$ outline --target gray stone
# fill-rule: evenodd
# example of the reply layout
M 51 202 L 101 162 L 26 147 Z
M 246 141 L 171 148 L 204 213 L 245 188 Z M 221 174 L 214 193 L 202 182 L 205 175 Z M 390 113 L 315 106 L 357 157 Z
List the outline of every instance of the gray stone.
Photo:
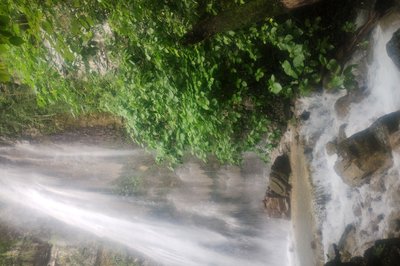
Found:
M 388 56 L 392 59 L 393 62 L 397 67 L 400 71 L 400 30 L 399 28 L 393 35 L 390 41 L 387 43 L 386 48 Z

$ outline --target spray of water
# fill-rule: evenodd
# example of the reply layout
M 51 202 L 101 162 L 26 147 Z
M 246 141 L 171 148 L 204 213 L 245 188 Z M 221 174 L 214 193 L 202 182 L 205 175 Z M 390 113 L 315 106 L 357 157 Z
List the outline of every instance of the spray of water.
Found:
M 399 19 L 388 21 L 385 27 L 378 25 L 374 32 L 373 45 L 373 60 L 368 72 L 368 93 L 365 99 L 359 103 L 355 103 L 350 106 L 348 115 L 341 118 L 336 115 L 333 104 L 345 93 L 325 93 L 309 98 L 302 99 L 302 109 L 310 111 L 311 115 L 310 119 L 304 123 L 301 134 L 308 142 L 314 144 L 313 159 L 311 166 L 313 182 L 317 190 L 317 196 L 322 195 L 329 200 L 320 205 L 316 198 L 316 208 L 319 216 L 322 232 L 324 251 L 327 255 L 330 246 L 334 243 L 338 243 L 347 225 L 352 224 L 356 226 L 357 230 L 356 245 L 360 247 L 358 255 L 362 255 L 362 248 L 378 238 L 384 238 L 387 227 L 387 219 L 393 211 L 399 208 L 390 203 L 390 189 L 399 187 L 398 169 L 399 171 L 398 154 L 394 153 L 394 165 L 385 182 L 387 193 L 383 194 L 372 191 L 367 184 L 357 189 L 347 186 L 334 170 L 334 165 L 337 155 L 327 155 L 326 144 L 337 136 L 341 125 L 347 124 L 346 129 L 346 135 L 349 136 L 368 127 L 378 118 L 383 115 L 400 109 L 400 73 L 386 53 L 386 44 L 390 39 L 394 31 L 400 27 Z M 379 217 L 385 217 L 380 221 L 378 230 L 371 228 L 371 221 Z M 367 202 L 371 207 L 367 210 L 359 207 Z M 362 214 L 354 214 L 357 208 L 361 209 Z
M 141 150 L 119 150 L 81 145 L 33 145 L 26 143 L 0 148 L 0 202 L 32 210 L 36 213 L 104 239 L 121 244 L 143 255 L 158 264 L 169 265 L 287 265 L 287 230 L 289 226 L 287 222 L 266 219 L 260 200 L 264 191 L 264 166 L 259 166 L 257 171 L 248 173 L 237 167 L 210 169 L 205 169 L 195 162 L 188 163 L 174 173 L 163 175 L 163 170 L 152 171 L 140 164 L 148 160 Z M 137 190 L 137 194 L 123 197 L 110 194 L 110 189 L 121 176 L 129 174 L 134 175 L 141 170 L 143 181 Z M 29 219 L 17 215 L 16 219 Z

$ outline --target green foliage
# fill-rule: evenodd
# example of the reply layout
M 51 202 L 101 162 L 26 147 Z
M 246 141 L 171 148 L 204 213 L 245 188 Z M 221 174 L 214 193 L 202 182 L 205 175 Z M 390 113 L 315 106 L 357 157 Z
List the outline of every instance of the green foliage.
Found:
M 281 94 L 292 97 L 298 94 L 307 94 L 314 87 L 320 86 L 323 70 L 327 70 L 331 75 L 326 88 L 343 88 L 351 83 L 354 79 L 351 71 L 353 66 L 343 70 L 335 59 L 329 59 L 334 48 L 327 34 L 323 35 L 324 29 L 321 25 L 321 19 L 317 17 L 314 21 L 306 20 L 304 24 L 300 26 L 295 24 L 292 20 L 288 20 L 280 24 L 271 19 L 262 26 L 262 33 L 261 37 L 264 43 L 269 43 L 285 54 L 284 59 L 279 61 L 281 69 L 270 76 L 267 86 L 270 91 L 275 94 Z
M 120 177 L 116 185 L 115 193 L 122 196 L 131 196 L 136 194 L 141 184 L 141 178 L 137 176 L 125 176 L 121 177 Z
M 13 31 L 5 46 L 0 46 L 1 63 L 0 70 L 11 77 L 5 81 L 25 87 L 43 113 L 67 112 L 77 115 L 87 112 L 106 111 L 123 118 L 128 131 L 136 142 L 157 152 L 158 158 L 174 164 L 179 162 L 187 151 L 204 160 L 211 153 L 223 162 L 236 163 L 240 161 L 242 152 L 252 150 L 265 155 L 277 144 L 279 137 L 278 129 L 288 119 L 284 114 L 285 104 L 298 94 L 305 93 L 321 81 L 321 70 L 325 68 L 336 73 L 331 81 L 331 87 L 344 87 L 347 80 L 338 64 L 330 59 L 333 47 L 327 37 L 320 37 L 323 30 L 318 20 L 308 21 L 303 25 L 295 24 L 291 19 L 281 23 L 271 20 L 247 29 L 222 33 L 203 43 L 192 46 L 182 46 L 181 39 L 199 17 L 207 13 L 218 13 L 221 9 L 243 4 L 245 1 L 235 1 L 225 4 L 210 0 L 200 4 L 196 1 L 118 1 L 104 0 L 66 1 L 50 0 L 46 1 L 6 0 L 0 4 L 1 10 L 8 17 L 0 17 L 0 23 L 12 26 Z M 16 113 L 29 114 L 27 108 Z M 20 122 L 25 123 L 25 119 L 19 118 Z
M 0 14 L 0 82 L 7 82 L 11 80 L 11 76 L 8 70 L 7 66 L 2 59 L 2 57 L 8 50 L 10 46 L 19 46 L 24 43 L 23 39 L 17 35 L 18 33 L 11 20 L 9 16 Z

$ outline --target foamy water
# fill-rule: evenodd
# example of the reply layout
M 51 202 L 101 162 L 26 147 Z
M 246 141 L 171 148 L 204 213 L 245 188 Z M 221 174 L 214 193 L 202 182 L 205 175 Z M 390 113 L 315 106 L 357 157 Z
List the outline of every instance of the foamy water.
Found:
M 385 28 L 378 25 L 374 32 L 373 43 L 373 59 L 368 71 L 368 96 L 359 103 L 351 105 L 348 115 L 342 118 L 335 115 L 334 102 L 346 93 L 325 93 L 309 98 L 301 99 L 302 109 L 311 112 L 310 119 L 304 123 L 301 133 L 302 137 L 309 143 L 315 143 L 311 168 L 313 183 L 317 189 L 315 197 L 315 207 L 317 211 L 322 232 L 324 254 L 328 254 L 328 250 L 333 243 L 338 243 L 347 225 L 352 224 L 356 227 L 356 244 L 360 249 L 356 251 L 362 256 L 362 247 L 366 247 L 375 240 L 386 237 L 388 226 L 388 219 L 393 211 L 399 210 L 399 206 L 393 203 L 390 197 L 392 193 L 391 189 L 397 190 L 399 186 L 399 155 L 394 152 L 394 165 L 385 181 L 386 193 L 374 192 L 367 184 L 357 188 L 352 188 L 345 184 L 335 171 L 333 167 L 337 158 L 336 154 L 328 155 L 325 147 L 327 143 L 338 136 L 340 126 L 346 124 L 346 135 L 349 136 L 368 127 L 378 118 L 383 115 L 400 109 L 400 73 L 386 53 L 386 44 L 390 39 L 394 31 L 400 27 L 400 23 L 397 18 L 386 23 Z M 376 220 L 378 216 L 383 218 L 378 224 L 378 229 L 372 228 L 371 221 Z M 355 213 L 355 209 L 361 209 L 361 215 Z M 328 199 L 327 202 L 322 202 L 321 198 Z M 359 208 L 362 206 L 370 206 L 370 208 Z
M 0 147 L 0 202 L 6 205 L 11 204 L 18 206 L 18 210 L 26 208 L 41 216 L 53 219 L 55 223 L 62 223 L 78 230 L 83 230 L 93 235 L 122 245 L 158 264 L 169 265 L 288 265 L 288 222 L 268 219 L 263 209 L 262 199 L 265 191 L 265 165 L 247 160 L 250 164 L 247 168 L 231 167 L 208 168 L 194 161 L 187 163 L 173 173 L 152 164 L 151 157 L 140 150 L 124 150 L 110 149 L 73 143 L 68 145 L 53 143 L 46 145 L 21 143 L 14 146 Z M 142 180 L 132 195 L 116 196 L 111 193 L 121 177 L 138 175 Z M 7 211 L 8 220 L 29 220 L 29 215 L 23 216 L 20 211 Z

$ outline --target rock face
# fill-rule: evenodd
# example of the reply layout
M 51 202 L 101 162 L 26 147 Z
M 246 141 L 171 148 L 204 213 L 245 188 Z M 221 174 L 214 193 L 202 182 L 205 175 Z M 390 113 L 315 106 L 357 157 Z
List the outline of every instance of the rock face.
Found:
M 290 162 L 287 153 L 276 158 L 271 168 L 271 171 L 269 179 L 269 184 L 264 201 L 263 201 L 269 216 L 275 218 L 290 218 L 290 193 L 291 187 L 289 183 L 289 179 L 291 172 Z
M 4 224 L 0 222 L 0 266 L 14 265 L 39 266 L 62 266 L 66 265 L 109 266 L 119 265 L 124 266 L 129 266 L 148 265 L 144 260 L 132 257 L 130 253 L 124 248 L 120 248 L 115 245 L 112 247 L 104 243 L 86 240 L 82 242 L 54 241 L 60 237 L 46 230 L 42 232 L 36 231 L 28 232 L 24 232 Z
M 280 218 L 289 219 L 290 217 L 290 206 L 289 201 L 287 198 L 277 197 L 273 196 L 275 195 L 267 193 L 264 200 L 263 200 L 265 208 L 266 208 L 268 216 L 272 218 Z
M 392 150 L 397 147 L 398 143 L 400 116 L 400 110 L 384 116 L 380 118 L 368 128 L 349 137 L 338 143 L 337 148 L 338 159 L 335 164 L 335 170 L 342 178 L 344 182 L 351 186 L 359 186 L 375 174 L 383 173 L 393 165 Z
M 331 261 L 325 264 L 327 266 L 400 266 L 400 238 L 394 238 L 390 239 L 379 240 L 375 242 L 374 246 L 366 250 L 363 257 L 356 257 L 352 258 L 349 262 L 342 262 L 339 254 Z
M 400 29 L 399 28 L 393 35 L 391 40 L 387 43 L 386 47 L 387 53 L 399 70 L 400 70 Z

